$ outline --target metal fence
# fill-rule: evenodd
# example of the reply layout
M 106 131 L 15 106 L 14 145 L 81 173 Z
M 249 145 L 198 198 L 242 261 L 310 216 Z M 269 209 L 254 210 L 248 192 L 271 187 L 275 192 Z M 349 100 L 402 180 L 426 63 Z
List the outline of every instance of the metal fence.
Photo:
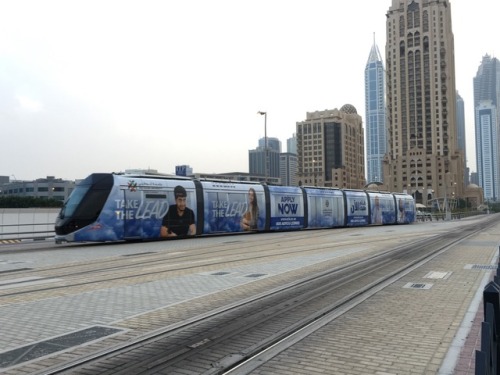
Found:
M 27 209 L 0 209 L 0 241 L 5 241 L 29 239 L 38 240 L 50 238 L 54 238 L 54 226 L 56 218 L 61 208 L 29 208 Z

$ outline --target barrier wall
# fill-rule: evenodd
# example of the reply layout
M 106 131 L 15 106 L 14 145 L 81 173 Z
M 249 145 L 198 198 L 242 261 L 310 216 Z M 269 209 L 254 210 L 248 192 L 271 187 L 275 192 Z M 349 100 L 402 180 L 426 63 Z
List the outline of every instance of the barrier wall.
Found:
M 56 218 L 61 208 L 34 208 L 18 209 L 8 208 L 0 209 L 0 240 L 31 239 L 54 237 L 54 226 Z

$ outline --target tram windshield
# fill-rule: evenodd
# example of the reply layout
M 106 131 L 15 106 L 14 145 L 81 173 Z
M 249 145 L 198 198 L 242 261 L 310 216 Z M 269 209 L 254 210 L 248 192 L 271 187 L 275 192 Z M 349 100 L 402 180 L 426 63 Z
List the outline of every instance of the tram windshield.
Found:
M 110 192 L 113 184 L 113 176 L 110 174 L 93 174 L 85 179 L 79 184 L 77 186 L 63 206 L 59 215 L 59 219 L 74 218 L 85 220 L 95 220 L 101 211 Z
M 74 213 L 76 209 L 87 193 L 91 186 L 90 184 L 79 184 L 73 191 L 68 199 L 63 206 L 59 214 L 59 219 L 63 219 L 66 217 L 71 217 Z

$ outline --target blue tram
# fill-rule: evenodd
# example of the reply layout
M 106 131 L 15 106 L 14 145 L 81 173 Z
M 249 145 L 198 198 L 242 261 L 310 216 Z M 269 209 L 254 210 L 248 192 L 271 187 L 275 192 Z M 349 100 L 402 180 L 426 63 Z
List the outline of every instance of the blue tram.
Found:
M 258 232 L 397 224 L 412 224 L 416 218 L 415 204 L 412 196 L 406 194 L 332 188 L 277 186 L 257 183 L 190 179 L 175 176 L 139 175 L 95 173 L 79 183 L 61 209 L 55 224 L 56 242 L 99 242 L 137 240 L 149 240 L 179 236 L 220 234 L 249 231 Z

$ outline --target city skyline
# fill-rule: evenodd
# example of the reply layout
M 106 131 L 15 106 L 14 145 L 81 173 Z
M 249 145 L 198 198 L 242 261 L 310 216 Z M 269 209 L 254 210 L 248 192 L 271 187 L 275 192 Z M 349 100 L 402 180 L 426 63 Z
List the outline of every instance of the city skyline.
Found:
M 38 2 L 26 1 L 0 4 L 0 122 L 2 127 L 0 173 L 23 181 L 49 176 L 72 180 L 84 178 L 92 172 L 117 172 L 129 169 L 154 169 L 166 173 L 174 173 L 176 165 L 190 165 L 196 173 L 248 172 L 248 152 L 264 134 L 264 119 L 256 112 L 267 111 L 267 135 L 285 141 L 295 133 L 296 123 L 305 120 L 307 112 L 339 108 L 348 103 L 356 108 L 366 126 L 364 99 L 364 69 L 374 40 L 381 52 L 385 49 L 385 23 L 391 0 L 374 1 L 359 1 L 355 8 L 347 3 L 332 4 L 328 1 L 298 2 L 236 2 L 225 1 L 182 3 L 147 1 L 140 4 L 112 1 L 79 3 L 59 1 Z M 468 167 L 476 171 L 474 137 L 473 80 L 484 54 L 495 56 L 496 45 L 494 21 L 500 5 L 493 1 L 479 0 L 473 6 L 450 0 L 455 41 L 456 88 L 464 100 Z

